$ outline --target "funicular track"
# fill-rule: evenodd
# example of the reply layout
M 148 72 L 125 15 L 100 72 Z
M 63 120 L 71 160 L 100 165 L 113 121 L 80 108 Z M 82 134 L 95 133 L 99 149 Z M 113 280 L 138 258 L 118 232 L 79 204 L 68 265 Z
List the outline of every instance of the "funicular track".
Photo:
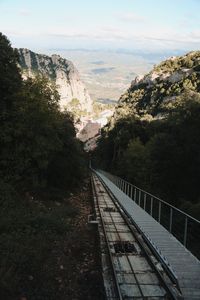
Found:
M 183 299 L 180 292 L 176 278 L 166 270 L 162 263 L 146 243 L 138 229 L 134 226 L 124 212 L 117 201 L 105 185 L 95 173 L 92 173 L 92 187 L 95 204 L 96 216 L 103 235 L 101 238 L 106 246 L 107 254 L 108 258 L 107 263 L 111 273 L 110 278 L 104 279 L 104 284 L 106 279 L 107 281 L 105 289 L 108 300 L 139 299 Z

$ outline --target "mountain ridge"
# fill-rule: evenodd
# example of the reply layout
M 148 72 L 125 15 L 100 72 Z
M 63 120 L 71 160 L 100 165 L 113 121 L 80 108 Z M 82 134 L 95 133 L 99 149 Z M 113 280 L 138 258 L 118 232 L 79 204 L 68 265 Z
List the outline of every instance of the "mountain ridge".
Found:
M 101 132 L 101 136 L 97 142 L 97 147 L 92 155 L 94 166 L 110 172 L 159 197 L 187 212 L 195 217 L 199 218 L 200 198 L 200 194 L 198 186 L 198 180 L 200 177 L 200 161 L 199 157 L 200 149 L 200 57 L 200 51 L 195 51 L 179 57 L 173 57 L 162 62 L 151 71 L 144 76 L 135 79 L 127 91 L 121 96 L 113 116 L 110 121 Z
M 55 83 L 58 91 L 60 95 L 60 105 L 61 109 L 67 108 L 70 109 L 70 102 L 74 99 L 78 99 L 79 103 L 79 108 L 86 113 L 92 112 L 92 101 L 88 92 L 84 84 L 81 80 L 78 71 L 72 62 L 56 54 L 49 56 L 45 54 L 39 54 L 25 48 L 19 48 L 17 50 L 19 54 L 19 65 L 22 70 L 22 74 L 24 78 L 37 76 L 37 74 L 41 74 L 47 77 Z
M 176 100 L 177 97 L 187 91 L 200 93 L 200 51 L 193 51 L 182 56 L 172 57 L 155 66 L 151 71 L 143 76 L 137 76 L 132 82 L 129 88 L 120 98 L 114 114 L 114 118 L 118 119 L 122 117 L 122 116 L 133 115 L 149 120 L 157 118 L 161 118 L 165 115 Z

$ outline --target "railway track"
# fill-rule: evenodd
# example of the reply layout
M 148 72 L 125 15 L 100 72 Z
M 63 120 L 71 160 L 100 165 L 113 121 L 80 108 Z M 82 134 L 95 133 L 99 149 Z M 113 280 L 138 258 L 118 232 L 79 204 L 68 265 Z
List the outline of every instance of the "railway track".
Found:
M 104 283 L 106 294 L 108 300 L 139 299 L 183 299 L 180 292 L 176 278 L 166 268 L 146 242 L 138 228 L 134 225 L 122 209 L 117 201 L 108 189 L 93 171 L 91 181 L 95 206 L 96 218 L 98 222 L 100 237 Z

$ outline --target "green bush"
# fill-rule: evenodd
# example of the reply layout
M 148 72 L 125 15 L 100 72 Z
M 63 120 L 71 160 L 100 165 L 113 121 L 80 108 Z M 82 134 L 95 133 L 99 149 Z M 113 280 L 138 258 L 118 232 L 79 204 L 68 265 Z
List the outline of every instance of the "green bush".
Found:
M 53 252 L 55 243 L 59 242 L 61 246 L 70 228 L 70 221 L 77 212 L 64 200 L 73 188 L 81 183 L 86 173 L 85 158 L 82 145 L 76 138 L 76 133 L 71 113 L 59 111 L 59 96 L 53 84 L 40 76 L 23 82 L 17 64 L 18 57 L 6 37 L 0 34 L 0 107 L 1 111 L 0 120 L 0 231 L 0 299 L 9 300 L 19 299 L 24 293 L 31 300 L 49 300 L 59 298 L 59 292 L 55 280 L 55 268 L 58 263 Z

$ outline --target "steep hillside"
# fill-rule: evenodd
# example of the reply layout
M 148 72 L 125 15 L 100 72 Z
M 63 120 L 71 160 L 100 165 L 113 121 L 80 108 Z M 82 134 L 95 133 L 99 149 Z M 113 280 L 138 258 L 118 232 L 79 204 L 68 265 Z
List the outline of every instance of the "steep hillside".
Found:
M 200 194 L 198 181 L 200 177 L 200 98 L 200 51 L 196 52 L 192 52 L 182 57 L 173 57 L 154 67 L 152 71 L 146 75 L 135 79 L 126 93 L 122 95 L 119 101 L 114 114 L 107 126 L 103 128 L 101 138 L 97 141 L 98 146 L 93 155 L 93 163 L 99 168 L 105 169 L 122 177 L 136 185 L 151 192 L 181 208 L 198 218 L 200 213 Z
M 38 54 L 26 49 L 20 48 L 22 49 L 18 49 L 20 61 L 20 66 L 23 72 L 23 76 L 26 77 L 30 76 L 32 77 L 39 73 L 44 75 L 56 83 L 61 98 L 60 103 L 61 108 L 63 108 L 67 105 L 69 110 L 71 105 L 71 101 L 75 99 L 78 101 L 78 107 L 79 111 L 83 113 L 87 113 L 92 111 L 92 101 L 83 83 L 80 79 L 79 74 L 77 70 L 74 66 L 72 62 L 57 55 L 48 56 L 42 54 Z
M 179 57 L 172 57 L 165 61 L 154 67 L 152 71 L 145 75 L 136 77 L 127 92 L 122 95 L 119 101 L 114 117 L 116 119 L 129 115 L 137 115 L 144 119 L 162 118 L 173 105 L 177 97 L 186 91 L 200 92 L 200 51 L 195 51 Z

